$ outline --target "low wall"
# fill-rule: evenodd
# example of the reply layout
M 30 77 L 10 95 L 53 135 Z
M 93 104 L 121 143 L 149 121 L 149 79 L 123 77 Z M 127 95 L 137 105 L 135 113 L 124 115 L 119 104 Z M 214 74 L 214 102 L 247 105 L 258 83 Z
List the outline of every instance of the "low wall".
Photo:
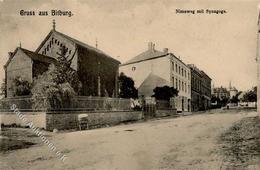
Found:
M 122 122 L 130 121 L 134 121 L 141 120 L 143 117 L 143 113 L 138 111 L 118 111 L 116 112 L 100 112 L 96 113 L 76 112 L 69 112 L 51 113 L 47 113 L 46 116 L 46 124 L 47 130 L 51 131 L 54 129 L 62 130 L 63 129 L 78 129 L 78 117 L 82 115 L 86 116 L 86 118 L 88 122 L 88 127 L 93 128 L 98 127 L 106 125 L 114 125 L 118 124 Z
M 66 129 L 78 129 L 79 122 L 78 119 L 80 115 L 87 116 L 88 124 L 89 127 L 92 128 L 98 127 L 106 125 L 115 125 L 124 122 L 131 121 L 135 121 L 143 119 L 143 113 L 138 111 L 133 111 L 99 112 L 95 113 L 83 112 L 71 112 L 67 111 L 65 112 L 54 113 L 38 112 L 22 112 L 25 116 L 28 122 L 32 121 L 35 127 L 43 128 L 47 130 L 52 131 L 53 129 L 57 129 L 61 130 Z M 0 123 L 3 125 L 15 125 L 23 127 L 27 126 L 15 113 L 11 112 L 0 112 Z
M 27 122 L 33 122 L 33 125 L 37 127 L 46 129 L 46 113 L 44 112 L 22 112 L 22 114 L 24 114 L 27 120 Z M 18 117 L 14 112 L 0 112 L 0 124 L 5 125 L 15 125 L 23 127 L 27 126 L 25 122 Z
M 156 110 L 155 115 L 155 117 L 161 117 L 172 116 L 177 114 L 177 110 L 175 109 L 168 110 L 164 110 L 160 109 L 161 110 Z

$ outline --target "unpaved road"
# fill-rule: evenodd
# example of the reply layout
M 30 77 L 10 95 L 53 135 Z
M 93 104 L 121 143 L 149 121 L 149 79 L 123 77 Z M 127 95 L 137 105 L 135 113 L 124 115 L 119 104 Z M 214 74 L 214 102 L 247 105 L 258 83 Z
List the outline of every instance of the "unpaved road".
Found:
M 173 119 L 164 119 L 113 127 L 86 131 L 54 134 L 50 139 L 55 146 L 69 157 L 63 162 L 56 158 L 54 153 L 45 145 L 37 145 L 30 148 L 17 150 L 9 153 L 0 154 L 1 165 L 1 169 L 26 169 L 41 170 L 60 169 L 64 170 L 71 169 L 87 170 L 89 169 L 106 170 L 111 169 L 116 170 L 135 170 L 168 169 L 206 169 L 220 169 L 222 162 L 222 158 L 219 149 L 218 138 L 221 133 L 235 122 L 240 120 L 245 117 L 255 116 L 256 112 L 242 112 L 238 113 L 226 113 L 204 114 L 181 117 Z

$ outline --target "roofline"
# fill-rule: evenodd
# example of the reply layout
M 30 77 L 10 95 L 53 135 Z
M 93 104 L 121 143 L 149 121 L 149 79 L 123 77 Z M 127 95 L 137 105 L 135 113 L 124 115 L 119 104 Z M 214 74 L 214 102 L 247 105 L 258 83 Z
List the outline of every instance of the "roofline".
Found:
M 93 48 L 95 48 L 91 46 L 74 38 L 73 38 L 68 35 L 67 35 L 55 30 L 51 30 L 41 43 L 35 51 L 37 54 L 41 48 L 48 39 L 53 33 L 55 33 L 60 34 L 58 35 L 65 37 L 63 38 L 67 39 L 77 46 L 91 50 L 92 47 Z M 115 62 L 120 63 L 121 63 L 121 62 L 110 56 L 101 50 L 99 49 L 95 50 L 97 51 L 93 51 L 95 52 L 103 55 L 114 60 Z M 91 47 L 91 48 L 87 48 L 76 42 L 74 41 L 77 41 L 83 44 L 86 44 L 87 46 Z
M 13 57 L 17 52 L 19 48 L 20 47 L 16 47 L 16 48 L 12 54 L 11 56 L 7 56 L 9 57 L 6 63 L 3 67 L 4 67 L 5 70 L 11 61 Z
M 145 59 L 137 61 L 126 63 L 121 64 L 118 66 L 123 66 L 132 64 L 141 62 L 155 59 L 163 57 L 167 57 L 165 56 L 169 55 L 169 53 L 166 54 L 154 57 L 147 59 Z
M 172 53 L 167 53 L 170 55 L 171 55 L 183 64 L 187 67 L 189 68 L 187 64 L 185 64 L 182 60 L 177 57 Z
M 43 45 L 51 35 L 53 32 L 53 30 L 51 30 L 48 34 L 43 40 L 35 51 L 37 54 Z

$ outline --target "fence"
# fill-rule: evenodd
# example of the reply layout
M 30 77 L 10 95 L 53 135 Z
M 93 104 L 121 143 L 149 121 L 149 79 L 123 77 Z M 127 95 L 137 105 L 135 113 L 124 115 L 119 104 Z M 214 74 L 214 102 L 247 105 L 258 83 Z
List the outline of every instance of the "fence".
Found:
M 1 111 L 7 111 L 10 109 L 10 105 L 15 104 L 16 104 L 17 108 L 22 111 L 58 111 L 92 111 L 126 111 L 131 110 L 131 103 L 130 99 L 115 98 L 99 97 L 93 97 L 79 96 L 73 97 L 69 103 L 66 107 L 60 107 L 57 105 L 55 105 L 49 108 L 44 101 L 45 101 L 45 98 L 40 99 L 38 100 L 43 100 L 39 103 L 42 103 L 41 106 L 36 109 L 34 109 L 33 104 L 34 103 L 32 99 L 33 98 L 27 96 L 27 97 L 5 98 L 0 101 L 0 107 Z

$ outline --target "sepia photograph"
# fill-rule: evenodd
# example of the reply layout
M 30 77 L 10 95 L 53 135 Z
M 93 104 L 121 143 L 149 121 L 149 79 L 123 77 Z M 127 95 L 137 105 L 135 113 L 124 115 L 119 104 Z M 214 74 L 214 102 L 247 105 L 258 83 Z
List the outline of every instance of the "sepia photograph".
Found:
M 0 170 L 213 170 L 260 170 L 260 165 L 260 93 L 257 89 L 260 85 L 260 0 L 95 0 L 0 0 L 0 128 Z

